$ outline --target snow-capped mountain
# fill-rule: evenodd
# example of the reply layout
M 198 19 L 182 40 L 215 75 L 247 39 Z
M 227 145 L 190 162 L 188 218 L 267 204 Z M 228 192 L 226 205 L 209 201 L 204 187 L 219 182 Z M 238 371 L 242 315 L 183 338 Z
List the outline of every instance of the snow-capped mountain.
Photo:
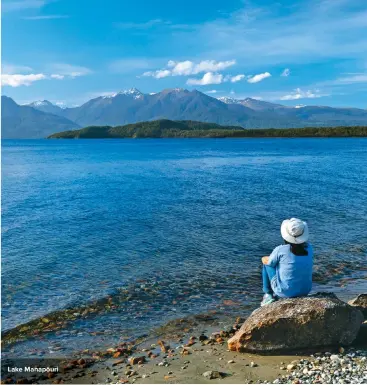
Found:
M 36 101 L 29 104 L 27 104 L 27 106 L 32 107 L 40 111 L 56 115 L 62 116 L 62 110 L 64 109 L 54 104 L 47 100 L 43 100 L 41 101 Z
M 240 104 L 249 108 L 256 111 L 271 110 L 282 108 L 286 109 L 287 108 L 291 108 L 286 106 L 265 101 L 252 98 L 238 99 L 233 98 L 229 97 L 221 97 L 217 99 L 227 104 Z
M 223 96 L 225 97 L 218 97 L 217 99 L 224 103 L 229 104 L 241 104 L 241 100 L 229 97 Z
M 120 95 L 125 95 L 130 96 L 134 99 L 138 99 L 142 98 L 144 94 L 142 92 L 135 88 L 131 88 L 127 90 L 120 91 L 116 93 L 110 94 L 112 95 L 103 96 L 103 98 L 107 99 L 114 98 Z

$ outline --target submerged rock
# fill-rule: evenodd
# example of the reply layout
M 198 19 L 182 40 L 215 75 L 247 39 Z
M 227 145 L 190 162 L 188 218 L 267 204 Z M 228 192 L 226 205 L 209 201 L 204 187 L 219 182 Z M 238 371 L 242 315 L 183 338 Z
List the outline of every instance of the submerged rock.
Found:
M 260 308 L 254 311 L 233 337 L 228 340 L 229 349 L 233 351 L 245 351 L 262 352 L 285 351 L 313 348 L 325 346 L 348 345 L 355 339 L 363 321 L 363 315 L 358 309 L 338 299 L 334 294 L 324 293 L 319 293 L 311 296 L 296 298 L 282 299 Z

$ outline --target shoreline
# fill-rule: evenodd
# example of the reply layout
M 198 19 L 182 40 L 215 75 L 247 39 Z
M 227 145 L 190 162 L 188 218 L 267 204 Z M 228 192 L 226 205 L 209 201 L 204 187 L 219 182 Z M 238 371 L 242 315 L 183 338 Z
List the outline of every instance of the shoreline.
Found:
M 291 376 L 293 371 L 286 368 L 291 366 L 295 368 L 323 354 L 329 355 L 344 352 L 344 347 L 318 348 L 307 351 L 300 351 L 271 354 L 239 353 L 228 350 L 227 344 L 228 334 L 227 330 L 233 329 L 233 323 L 240 325 L 244 320 L 229 318 L 225 320 L 206 314 L 197 319 L 177 319 L 166 324 L 156 331 L 156 335 L 149 335 L 142 339 L 120 344 L 101 350 L 94 351 L 83 349 L 71 357 L 49 359 L 61 367 L 61 372 L 44 375 L 33 375 L 37 383 L 75 383 L 79 384 L 122 383 L 271 383 L 290 383 L 281 376 Z M 367 356 L 367 344 L 345 349 L 353 355 L 355 350 L 358 357 Z M 209 371 L 218 372 L 221 376 L 210 378 L 203 375 Z M 30 363 L 38 362 L 43 363 L 41 359 L 36 359 Z
M 2 349 L 5 356 L 16 346 L 23 343 L 31 343 L 38 340 L 47 340 L 49 345 L 53 345 L 55 341 L 58 345 L 56 335 L 65 330 L 78 331 L 77 323 L 90 320 L 110 314 L 119 314 L 119 303 L 114 307 L 113 296 L 109 295 L 108 296 L 98 299 L 90 303 L 58 310 L 46 314 L 2 332 Z M 179 320 L 186 320 L 189 324 L 194 323 L 199 326 L 201 320 L 209 316 L 218 322 L 227 322 L 232 318 L 248 316 L 260 304 L 260 296 L 258 303 L 253 301 L 243 304 L 237 309 L 239 305 L 235 302 L 226 300 L 222 303 L 218 303 L 217 308 L 210 310 L 203 314 L 197 313 L 170 319 L 160 324 L 147 325 L 147 329 L 148 333 L 132 334 L 126 341 L 133 340 L 140 337 L 144 334 L 159 336 L 161 334 L 160 330 L 165 330 L 166 326 L 174 325 Z M 367 287 L 365 277 L 345 277 L 338 280 L 339 287 L 331 282 L 320 284 L 315 283 L 314 288 L 311 293 L 333 291 L 341 299 L 345 301 L 354 297 L 359 293 L 367 291 Z M 99 333 L 90 329 L 89 336 L 93 344 L 93 341 Z M 104 338 L 102 335 L 97 346 L 101 347 L 109 345 L 108 341 L 101 345 Z M 71 351 L 66 351 L 67 355 L 73 354 Z M 69 336 L 74 339 L 78 337 L 75 333 L 75 337 Z M 54 357 L 50 354 L 44 357 Z M 126 297 L 130 297 L 127 292 Z M 115 337 L 115 342 L 119 339 Z M 114 338 L 110 336 L 110 340 Z
M 124 341 L 120 340 L 115 343 L 102 346 L 95 345 L 91 350 L 81 344 L 78 350 L 72 353 L 64 354 L 60 344 L 51 343 L 53 350 L 53 354 L 34 355 L 24 359 L 4 355 L 2 370 L 7 362 L 15 363 L 26 361 L 35 366 L 50 362 L 61 369 L 61 372 L 42 374 L 32 374 L 35 381 L 39 383 L 75 383 L 79 384 L 122 383 L 271 383 L 297 383 L 286 379 L 294 373 L 286 369 L 288 365 L 303 367 L 304 363 L 316 358 L 309 355 L 312 352 L 337 354 L 341 346 L 283 353 L 269 354 L 241 353 L 229 351 L 227 344 L 229 330 L 233 330 L 233 323 L 240 325 L 248 315 L 240 311 L 234 316 L 218 311 L 210 311 L 200 314 L 195 314 L 188 317 L 174 319 L 156 328 L 140 330 L 140 337 Z M 346 287 L 339 288 L 338 297 L 346 302 L 354 298 L 356 293 L 366 292 L 366 281 L 363 279 L 346 281 Z M 356 347 L 358 357 L 367 356 L 367 343 L 363 346 Z M 208 371 L 219 372 L 221 377 L 210 379 L 202 376 Z M 144 356 L 144 362 L 129 364 L 132 357 L 138 358 Z M 323 285 L 324 292 L 337 291 L 335 287 Z M 6 346 L 9 354 L 16 343 Z M 257 306 L 248 310 L 250 314 Z M 164 351 L 159 345 L 165 346 Z

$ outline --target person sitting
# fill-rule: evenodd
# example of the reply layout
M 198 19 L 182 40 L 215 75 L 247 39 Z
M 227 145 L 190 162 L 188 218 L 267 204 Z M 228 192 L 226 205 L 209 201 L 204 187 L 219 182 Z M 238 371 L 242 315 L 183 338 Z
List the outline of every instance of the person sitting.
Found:
M 312 246 L 308 243 L 309 233 L 307 223 L 297 218 L 292 218 L 283 221 L 281 227 L 281 234 L 285 244 L 279 246 L 274 249 L 270 255 L 262 258 L 263 265 L 262 269 L 263 287 L 264 295 L 261 306 L 274 302 L 277 298 L 288 298 L 304 296 L 308 295 L 312 288 L 313 250 Z

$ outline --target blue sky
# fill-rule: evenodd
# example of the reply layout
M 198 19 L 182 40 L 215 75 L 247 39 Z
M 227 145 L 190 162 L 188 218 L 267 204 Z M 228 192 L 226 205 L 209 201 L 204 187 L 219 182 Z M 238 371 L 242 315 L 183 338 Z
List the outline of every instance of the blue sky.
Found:
M 214 97 L 227 96 L 238 98 L 253 97 L 289 105 L 310 104 L 367 108 L 367 0 L 280 0 L 276 1 L 264 0 L 243 1 L 233 0 L 187 0 L 183 2 L 164 0 L 148 1 L 96 0 L 2 0 L 2 93 L 12 97 L 20 104 L 45 99 L 70 106 L 81 104 L 91 98 L 134 87 L 146 93 L 157 92 L 165 88 L 180 87 L 190 89 L 195 88 Z

